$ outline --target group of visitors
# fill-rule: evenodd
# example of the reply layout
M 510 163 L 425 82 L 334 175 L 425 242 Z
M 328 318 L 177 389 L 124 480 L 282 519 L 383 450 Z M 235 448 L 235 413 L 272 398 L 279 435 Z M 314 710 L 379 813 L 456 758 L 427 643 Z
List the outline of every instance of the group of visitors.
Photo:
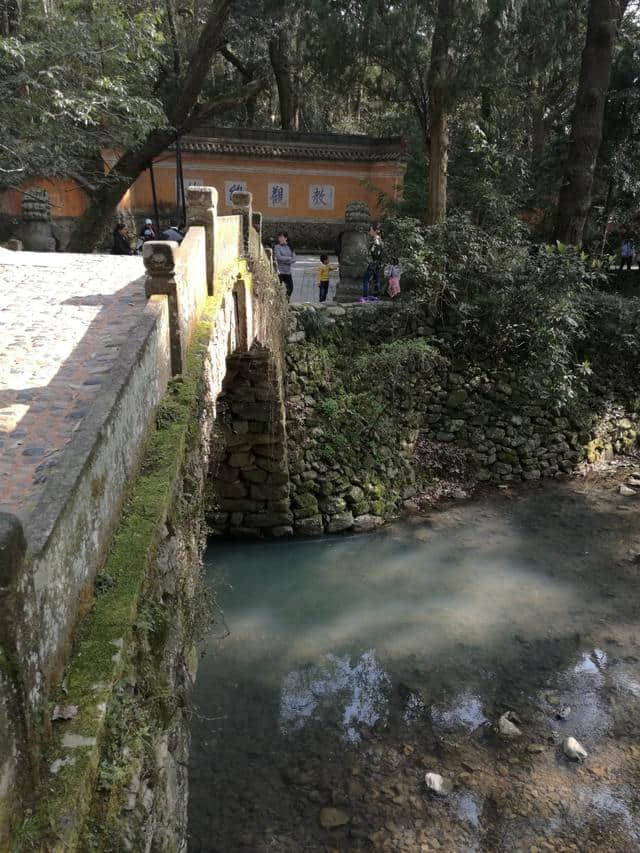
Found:
M 113 232 L 113 243 L 111 253 L 115 255 L 128 255 L 141 254 L 144 243 L 150 240 L 158 240 L 151 218 L 146 218 L 137 239 L 135 249 L 132 248 L 130 236 L 127 227 L 125 223 L 118 223 Z M 184 227 L 179 227 L 177 223 L 172 223 L 165 230 L 161 232 L 159 239 L 173 241 L 180 244 L 184 237 Z
M 377 224 L 372 224 L 369 229 L 370 246 L 368 263 L 363 279 L 361 301 L 376 301 L 382 297 L 381 279 L 383 272 L 386 281 L 385 294 L 392 299 L 396 299 L 400 292 L 400 270 L 398 257 L 390 257 L 385 265 L 383 247 L 380 230 Z M 290 301 L 293 290 L 293 279 L 292 268 L 296 262 L 296 254 L 286 231 L 280 231 L 273 246 L 273 255 L 280 281 L 285 287 L 288 302 Z M 329 263 L 329 256 L 321 253 L 319 265 L 316 272 L 319 291 L 319 303 L 327 300 L 331 275 L 338 267 Z M 370 284 L 374 286 L 370 295 Z

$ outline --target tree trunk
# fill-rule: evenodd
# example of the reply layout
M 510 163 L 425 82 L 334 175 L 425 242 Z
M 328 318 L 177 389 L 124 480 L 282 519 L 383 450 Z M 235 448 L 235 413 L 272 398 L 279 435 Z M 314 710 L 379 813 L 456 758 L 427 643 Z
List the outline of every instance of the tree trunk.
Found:
M 289 53 L 290 49 L 289 37 L 286 24 L 282 24 L 277 35 L 269 41 L 269 56 L 275 79 L 278 93 L 281 128 L 285 130 L 292 130 L 294 117 L 294 102 Z
M 69 252 L 92 251 L 103 234 L 106 222 L 113 216 L 114 210 L 124 194 L 153 159 L 162 153 L 178 137 L 175 130 L 167 129 L 152 131 L 138 148 L 127 151 L 120 158 L 111 172 L 107 174 L 93 194 L 88 208 L 75 226 L 67 248 Z
M 151 161 L 163 151 L 203 113 L 197 103 L 204 82 L 209 72 L 213 55 L 224 42 L 222 30 L 229 14 L 233 0 L 216 0 L 204 25 L 186 71 L 176 82 L 173 92 L 165 101 L 164 108 L 170 127 L 152 129 L 141 144 L 124 152 L 111 171 L 100 180 L 91 198 L 88 208 L 76 224 L 69 242 L 68 251 L 92 251 L 101 239 L 105 224 L 112 215 L 123 194 L 146 168 Z
M 22 0 L 0 0 L 0 32 L 3 36 L 8 37 L 14 35 L 18 32 L 22 17 L 23 4 Z
M 432 103 L 432 111 L 429 148 L 430 154 L 427 224 L 437 224 L 445 221 L 447 209 L 447 177 L 449 136 L 447 112 L 442 108 L 434 108 Z
M 602 242 L 601 251 L 601 255 L 604 255 L 606 248 L 607 238 L 608 232 L 609 218 L 613 202 L 614 188 L 614 182 L 612 178 L 610 178 L 607 191 L 604 208 L 604 222 Z
M 602 140 L 604 113 L 616 38 L 620 21 L 628 0 L 590 0 L 589 15 L 585 48 L 583 52 L 579 84 L 573 117 L 567 164 L 559 200 L 554 237 L 561 242 L 574 245 L 581 245 L 586 220 L 590 205 L 594 171 Z
M 532 97 L 531 118 L 531 173 L 536 193 L 540 192 L 542 185 L 542 166 L 544 155 L 546 136 L 546 124 L 544 114 L 545 110 L 544 99 L 537 93 Z
M 430 150 L 427 224 L 435 224 L 443 222 L 446 217 L 447 201 L 447 176 L 449 139 L 448 122 L 448 113 L 452 96 L 449 77 L 449 53 L 452 25 L 455 9 L 455 0 L 439 0 L 437 17 L 434 31 L 428 80 L 430 111 Z

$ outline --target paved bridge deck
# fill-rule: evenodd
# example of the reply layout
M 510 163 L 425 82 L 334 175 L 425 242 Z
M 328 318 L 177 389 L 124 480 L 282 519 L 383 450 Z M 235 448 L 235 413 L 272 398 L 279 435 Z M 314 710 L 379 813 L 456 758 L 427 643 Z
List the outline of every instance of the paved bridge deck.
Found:
M 128 335 L 140 320 L 145 304 L 142 258 L 124 257 L 0 252 L 0 509 L 26 518 L 63 453 L 96 398 Z
M 142 258 L 0 251 L 0 510 L 17 514 L 25 520 L 60 461 L 63 452 L 95 401 L 130 332 L 136 327 L 145 305 Z M 301 255 L 295 268 L 293 302 L 318 302 L 317 272 L 318 257 Z M 328 301 L 334 301 L 336 273 L 332 275 Z

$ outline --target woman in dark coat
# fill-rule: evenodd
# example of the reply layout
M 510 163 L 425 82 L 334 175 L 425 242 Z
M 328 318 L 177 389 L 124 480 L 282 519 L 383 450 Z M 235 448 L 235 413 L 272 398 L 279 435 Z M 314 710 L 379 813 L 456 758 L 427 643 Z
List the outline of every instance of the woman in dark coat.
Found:
M 131 255 L 132 251 L 129 238 L 126 229 L 126 224 L 120 223 L 116 225 L 113 234 L 113 245 L 111 253 L 115 255 Z

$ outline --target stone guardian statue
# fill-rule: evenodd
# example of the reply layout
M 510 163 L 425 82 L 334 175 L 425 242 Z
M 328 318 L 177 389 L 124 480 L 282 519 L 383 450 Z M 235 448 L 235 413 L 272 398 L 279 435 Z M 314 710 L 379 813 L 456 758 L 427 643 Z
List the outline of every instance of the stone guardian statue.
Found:
M 369 245 L 368 230 L 371 219 L 369 207 L 365 202 L 354 201 L 347 204 L 345 212 L 345 228 L 341 239 L 339 259 L 340 267 L 340 282 L 337 289 L 336 300 L 343 303 L 359 301 L 362 290 L 362 280 L 369 261 Z
M 26 191 L 22 203 L 22 221 L 21 236 L 25 251 L 48 252 L 56 251 L 56 244 L 53 233 L 50 212 L 49 200 L 47 191 L 37 186 Z

